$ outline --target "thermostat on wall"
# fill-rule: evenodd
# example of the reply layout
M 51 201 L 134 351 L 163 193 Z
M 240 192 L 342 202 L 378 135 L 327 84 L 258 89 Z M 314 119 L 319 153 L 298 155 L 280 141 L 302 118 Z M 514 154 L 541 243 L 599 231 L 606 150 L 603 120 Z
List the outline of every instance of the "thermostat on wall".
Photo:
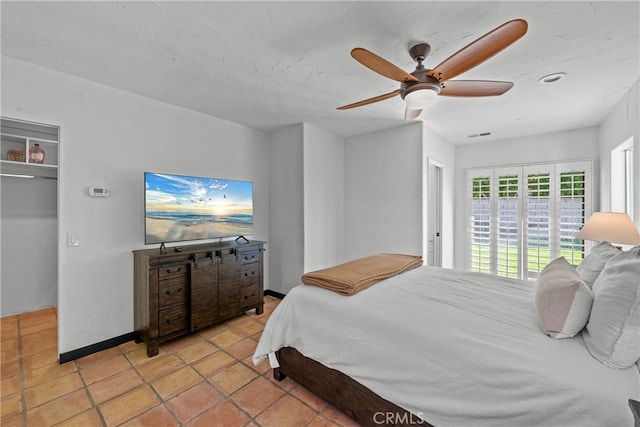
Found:
M 101 187 L 89 187 L 89 195 L 93 197 L 105 197 L 109 195 L 111 191 L 107 188 Z

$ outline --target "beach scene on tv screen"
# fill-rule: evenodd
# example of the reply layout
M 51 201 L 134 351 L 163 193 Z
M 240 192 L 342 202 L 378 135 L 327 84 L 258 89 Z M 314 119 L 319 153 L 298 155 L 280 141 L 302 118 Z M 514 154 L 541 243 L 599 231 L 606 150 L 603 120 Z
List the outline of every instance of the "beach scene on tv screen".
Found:
M 251 182 L 167 174 L 145 173 L 145 243 L 147 244 L 251 235 L 253 231 L 253 198 Z

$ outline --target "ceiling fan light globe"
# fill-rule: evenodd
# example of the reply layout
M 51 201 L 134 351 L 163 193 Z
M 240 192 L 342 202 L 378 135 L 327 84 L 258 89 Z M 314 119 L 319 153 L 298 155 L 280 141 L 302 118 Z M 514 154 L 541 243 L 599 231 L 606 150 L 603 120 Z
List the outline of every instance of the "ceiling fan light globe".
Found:
M 415 110 L 424 109 L 430 105 L 437 95 L 436 91 L 430 88 L 425 88 L 423 89 L 415 90 L 410 92 L 405 95 L 404 99 L 406 103 L 407 108 Z

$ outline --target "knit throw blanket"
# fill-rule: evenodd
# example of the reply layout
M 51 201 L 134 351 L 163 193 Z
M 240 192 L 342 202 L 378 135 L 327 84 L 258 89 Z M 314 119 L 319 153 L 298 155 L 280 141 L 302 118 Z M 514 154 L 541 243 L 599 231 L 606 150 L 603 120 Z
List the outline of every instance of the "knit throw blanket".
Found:
M 398 254 L 387 254 L 383 253 L 358 259 L 324 269 L 306 273 L 302 277 L 302 283 L 321 287 L 346 296 L 353 295 L 371 286 L 379 281 L 422 265 L 423 261 L 421 256 Z

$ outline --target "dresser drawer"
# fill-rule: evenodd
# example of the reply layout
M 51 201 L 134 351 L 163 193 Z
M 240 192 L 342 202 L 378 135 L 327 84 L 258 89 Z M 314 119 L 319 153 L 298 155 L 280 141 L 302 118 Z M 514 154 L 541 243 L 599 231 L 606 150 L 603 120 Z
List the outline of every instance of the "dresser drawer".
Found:
M 162 265 L 158 266 L 158 278 L 161 280 L 171 278 L 181 277 L 186 279 L 189 272 L 189 265 L 187 262 L 186 264 Z
M 171 305 L 180 304 L 186 304 L 188 293 L 188 282 L 183 278 L 178 277 L 165 280 L 159 281 L 159 308 L 163 308 Z
M 245 264 L 257 262 L 262 258 L 262 253 L 259 249 L 254 251 L 243 251 L 239 252 L 240 259 L 240 263 Z
M 188 318 L 187 316 L 188 312 L 186 304 L 180 304 L 161 309 L 159 312 L 159 335 L 162 336 L 175 332 L 187 329 L 188 323 Z
M 240 275 L 241 281 L 241 286 L 252 285 L 258 283 L 260 279 L 260 268 L 259 263 L 253 263 L 242 265 Z
M 260 290 L 258 285 L 245 286 L 241 290 L 241 304 L 243 307 L 252 305 L 256 304 L 260 302 Z

